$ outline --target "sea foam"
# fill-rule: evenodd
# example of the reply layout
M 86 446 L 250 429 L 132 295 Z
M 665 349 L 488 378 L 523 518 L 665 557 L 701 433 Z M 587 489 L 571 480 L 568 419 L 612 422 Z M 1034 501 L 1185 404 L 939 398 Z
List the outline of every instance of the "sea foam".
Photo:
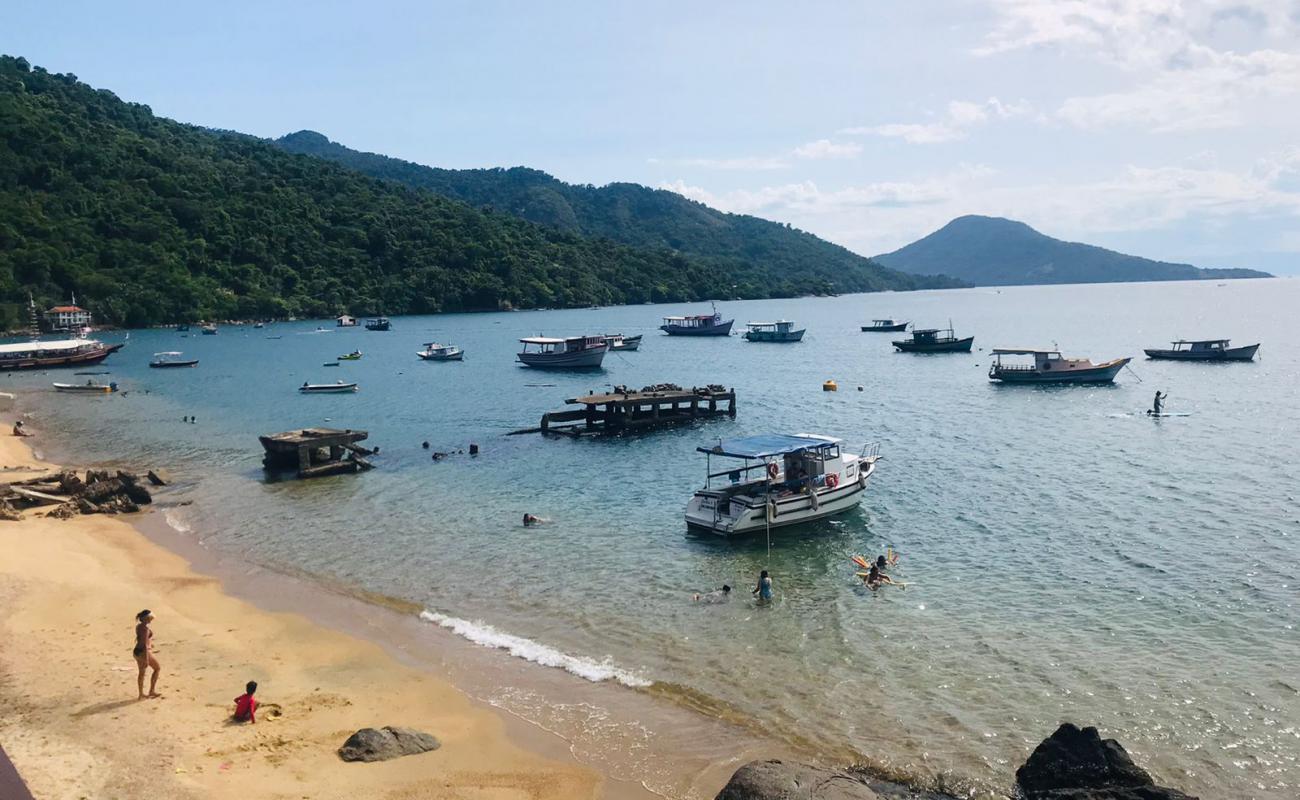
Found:
M 642 688 L 650 686 L 652 682 L 614 664 L 608 659 L 601 661 L 583 657 L 570 655 L 533 640 L 500 631 L 489 625 L 480 621 L 473 622 L 426 610 L 419 614 L 421 619 L 441 626 L 470 641 L 483 646 L 507 651 L 513 656 L 544 666 L 559 668 L 593 682 L 612 680 L 632 688 Z

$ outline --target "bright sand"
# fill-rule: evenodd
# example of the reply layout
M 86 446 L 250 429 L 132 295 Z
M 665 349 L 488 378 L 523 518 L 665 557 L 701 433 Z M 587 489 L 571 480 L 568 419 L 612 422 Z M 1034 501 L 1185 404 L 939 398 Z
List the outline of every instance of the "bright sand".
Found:
M 38 800 L 50 798 L 566 798 L 596 797 L 602 791 L 603 777 L 573 762 L 556 761 L 521 749 L 498 714 L 473 702 L 449 683 L 397 662 L 377 645 L 320 627 L 295 614 L 269 613 L 225 594 L 217 580 L 195 574 L 182 558 L 153 543 L 124 520 L 101 516 L 46 519 L 29 510 L 21 522 L 0 522 L 0 741 Z M 436 735 L 443 746 L 434 752 L 371 764 L 341 762 L 335 751 L 357 728 L 406 725 Z M 158 700 L 136 700 L 136 669 L 132 656 L 134 615 L 144 607 L 154 611 L 155 653 L 162 667 Z M 258 681 L 261 705 L 256 726 L 229 723 L 233 700 L 250 678 Z M 22 439 L 0 435 L 0 465 L 40 465 Z M 18 480 L 36 473 L 8 470 L 0 480 Z

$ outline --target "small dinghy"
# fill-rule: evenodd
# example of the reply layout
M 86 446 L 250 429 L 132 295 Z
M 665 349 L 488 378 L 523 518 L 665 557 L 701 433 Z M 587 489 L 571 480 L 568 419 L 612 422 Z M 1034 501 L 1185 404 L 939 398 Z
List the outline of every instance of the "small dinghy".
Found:
M 337 359 L 341 361 L 348 360 L 350 361 L 355 360 L 361 360 L 363 353 L 359 350 L 355 350 L 350 353 L 337 356 Z
M 357 383 L 347 383 L 340 381 L 333 384 L 315 384 L 305 383 L 299 388 L 299 392 L 304 394 L 315 393 L 346 393 L 355 392 L 359 389 Z
M 55 382 L 51 385 L 59 392 L 82 393 L 96 393 L 101 394 L 117 392 L 118 388 L 117 383 L 102 384 L 89 380 L 84 384 L 74 384 Z
M 175 351 L 155 353 L 154 359 L 150 361 L 149 368 L 170 368 L 193 367 L 197 366 L 199 362 L 198 359 L 185 359 L 182 352 Z

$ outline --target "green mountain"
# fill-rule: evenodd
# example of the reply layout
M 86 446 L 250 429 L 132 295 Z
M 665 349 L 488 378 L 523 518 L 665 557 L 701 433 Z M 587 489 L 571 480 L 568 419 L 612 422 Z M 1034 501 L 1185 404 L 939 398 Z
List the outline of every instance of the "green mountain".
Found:
M 1272 277 L 1267 273 L 1245 269 L 1205 269 L 1189 265 L 1156 261 L 1085 244 L 1062 241 L 1045 235 L 1021 222 L 1000 218 L 970 215 L 956 218 L 937 231 L 896 251 L 875 257 L 876 261 L 898 270 L 918 274 L 946 274 L 976 285 L 1055 284 Z
M 630 183 L 614 183 L 601 187 L 567 184 L 541 171 L 524 167 L 457 170 L 434 168 L 376 154 L 355 151 L 312 131 L 300 131 L 275 140 L 286 151 L 323 158 L 370 175 L 510 214 L 547 227 L 587 236 L 604 238 L 639 248 L 668 249 L 691 257 L 723 260 L 758 267 L 773 281 L 792 275 L 838 292 L 947 287 L 962 284 L 943 277 L 920 278 L 886 269 L 846 249 L 788 225 L 751 216 L 725 213 L 674 193 Z M 759 287 L 752 287 L 745 296 L 763 296 Z

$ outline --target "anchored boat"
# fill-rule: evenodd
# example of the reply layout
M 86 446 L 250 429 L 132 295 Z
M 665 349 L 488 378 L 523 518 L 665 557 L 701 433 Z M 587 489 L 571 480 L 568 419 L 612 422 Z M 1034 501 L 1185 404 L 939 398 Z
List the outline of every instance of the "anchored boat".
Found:
M 98 393 L 103 394 L 116 392 L 118 388 L 116 382 L 111 382 L 108 384 L 101 384 L 89 379 L 85 384 L 72 384 L 56 382 L 52 384 L 55 389 L 60 392 L 83 393 Z
M 304 394 L 315 393 L 344 393 L 355 392 L 359 389 L 357 383 L 346 383 L 341 380 L 333 384 L 315 384 L 305 383 L 299 388 L 299 392 Z
M 362 352 L 358 350 L 355 350 L 347 354 L 337 356 L 336 358 L 341 361 L 351 361 L 360 360 L 363 356 Z
M 786 320 L 780 320 L 775 322 L 747 322 L 748 331 L 743 335 L 746 340 L 753 342 L 800 342 L 806 329 L 793 329 L 794 322 Z
M 857 507 L 880 458 L 877 445 L 867 446 L 860 455 L 844 453 L 842 440 L 813 434 L 767 434 L 720 441 L 716 446 L 697 448 L 706 455 L 706 484 L 687 504 L 685 515 L 688 527 L 725 536 L 747 534 L 821 519 Z M 743 463 L 715 472 L 711 465 L 714 457 L 733 459 Z
M 861 331 L 866 332 L 898 332 L 905 331 L 910 323 L 910 321 L 898 321 L 891 319 L 875 319 L 868 325 L 861 326 Z
M 713 313 L 709 315 L 677 316 L 665 317 L 660 329 L 669 335 L 686 336 L 729 336 L 734 320 L 722 320 L 721 314 L 717 312 L 716 305 L 713 305 Z
M 1145 354 L 1151 359 L 1217 361 L 1252 361 L 1260 345 L 1256 344 L 1232 348 L 1228 339 L 1216 340 L 1183 340 L 1173 341 L 1171 349 L 1144 349 Z
M 1066 359 L 1057 351 L 997 348 L 991 351 L 995 359 L 989 370 L 989 379 L 1010 383 L 1111 383 L 1120 370 L 1130 362 L 1130 358 L 1115 359 L 1096 365 L 1088 359 Z M 1008 363 L 1003 361 L 1003 356 L 1027 356 L 1032 358 L 1032 363 L 1012 361 Z
M 642 339 L 642 335 L 626 336 L 622 334 L 606 334 L 604 338 L 611 351 L 637 351 Z
M 974 337 L 956 338 L 951 326 L 947 329 L 913 329 L 911 340 L 896 340 L 891 343 L 901 352 L 919 352 L 926 353 L 949 352 L 971 352 Z
M 524 345 L 517 357 L 518 361 L 527 366 L 538 368 L 567 369 L 592 369 L 599 368 L 609 347 L 604 336 L 583 336 L 566 338 L 529 337 L 518 340 Z
M 27 369 L 41 369 L 58 367 L 91 365 L 100 363 L 111 354 L 121 349 L 123 344 L 106 344 L 94 339 L 75 338 L 71 339 L 0 344 L 0 370 L 7 371 Z
M 201 331 L 202 335 L 216 335 L 218 332 L 218 328 L 216 324 L 205 324 L 201 326 Z
M 173 351 L 154 353 L 154 359 L 149 362 L 149 367 L 154 368 L 170 368 L 195 367 L 199 363 L 198 359 L 183 359 L 183 352 Z
M 453 345 L 444 345 L 436 343 L 425 343 L 425 349 L 421 351 L 417 351 L 417 356 L 422 359 L 428 361 L 458 361 L 463 360 L 463 350 Z
M 367 331 L 389 331 L 391 327 L 391 323 L 389 319 L 385 317 L 379 317 L 366 320 L 364 327 Z

